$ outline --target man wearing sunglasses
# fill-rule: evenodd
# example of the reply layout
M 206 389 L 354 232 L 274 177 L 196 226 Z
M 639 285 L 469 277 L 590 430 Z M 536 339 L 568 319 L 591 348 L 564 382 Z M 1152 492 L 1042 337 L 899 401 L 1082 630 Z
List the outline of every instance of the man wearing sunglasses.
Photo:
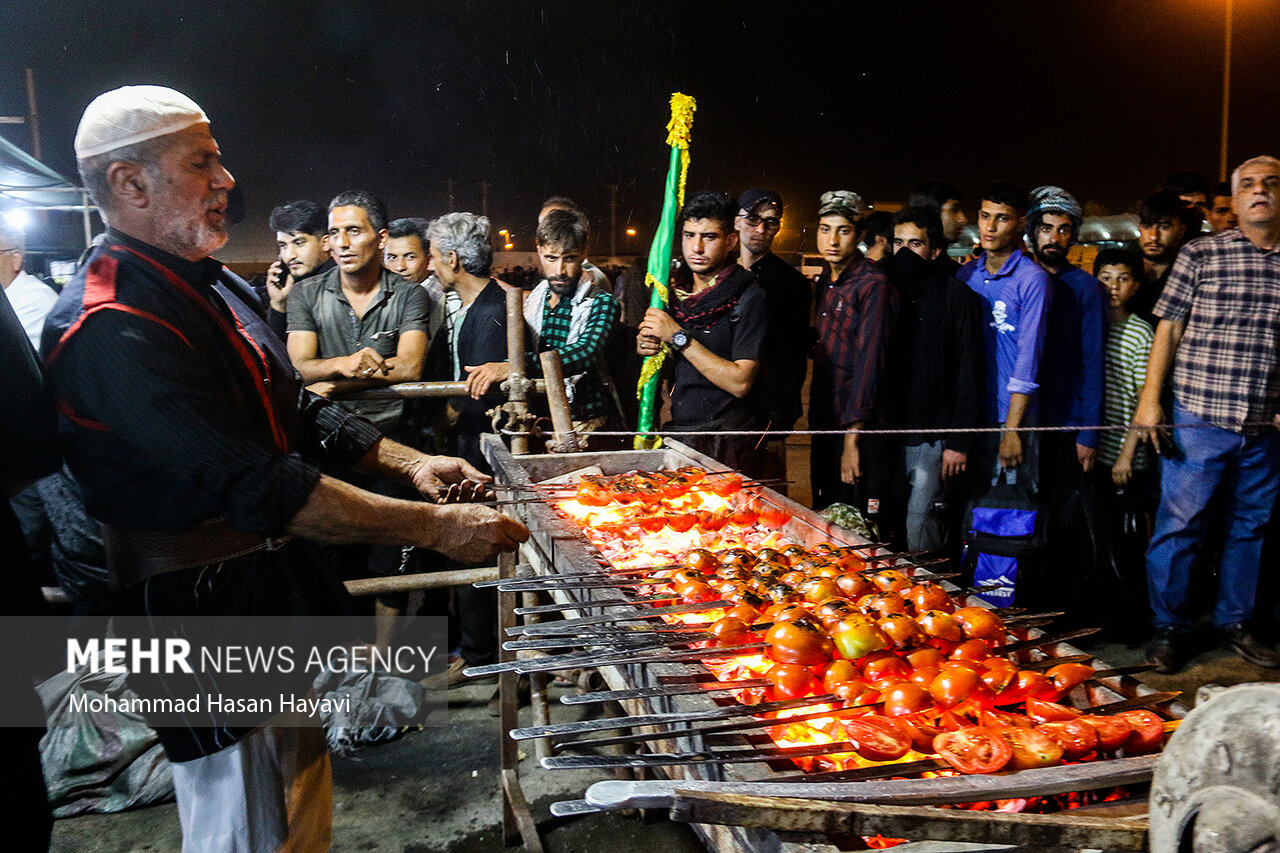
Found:
M 778 193 L 767 189 L 754 188 L 744 191 L 738 201 L 739 210 L 734 222 L 740 245 L 739 264 L 754 273 L 765 294 L 770 321 L 762 354 L 765 379 L 761 384 L 763 412 L 771 430 L 791 430 L 802 412 L 801 390 L 806 376 L 810 310 L 812 298 L 810 281 L 770 250 L 781 229 L 783 202 Z M 785 435 L 765 441 L 764 476 L 786 479 Z

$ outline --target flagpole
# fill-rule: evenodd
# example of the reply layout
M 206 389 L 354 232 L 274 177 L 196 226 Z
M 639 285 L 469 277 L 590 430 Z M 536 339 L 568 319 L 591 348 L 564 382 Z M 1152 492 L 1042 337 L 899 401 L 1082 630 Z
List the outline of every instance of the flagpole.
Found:
M 650 307 L 666 310 L 669 302 L 668 286 L 677 214 L 682 207 L 689 160 L 690 131 L 696 103 L 692 97 L 675 92 L 671 97 L 671 117 L 667 126 L 668 133 L 667 142 L 671 149 L 661 218 L 649 251 L 645 284 L 651 288 Z M 665 347 L 644 360 L 637 390 L 640 403 L 635 450 L 661 447 L 661 438 L 652 433 L 660 381 L 660 370 L 666 355 Z

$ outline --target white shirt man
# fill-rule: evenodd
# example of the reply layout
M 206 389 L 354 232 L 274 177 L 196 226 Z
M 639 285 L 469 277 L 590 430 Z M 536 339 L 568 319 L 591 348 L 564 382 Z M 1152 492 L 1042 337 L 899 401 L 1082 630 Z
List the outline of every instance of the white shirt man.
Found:
M 21 233 L 7 226 L 0 226 L 0 283 L 35 350 L 40 351 L 41 335 L 46 317 L 57 300 L 57 293 L 38 278 L 22 271 L 24 248 Z

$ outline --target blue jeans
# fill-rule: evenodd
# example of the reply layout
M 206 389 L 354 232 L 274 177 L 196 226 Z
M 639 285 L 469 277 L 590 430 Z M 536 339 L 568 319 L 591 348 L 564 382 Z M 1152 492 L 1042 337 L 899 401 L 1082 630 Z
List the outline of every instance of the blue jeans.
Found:
M 909 491 L 906 512 L 906 536 L 907 546 L 910 551 L 938 551 L 946 545 L 946 528 L 939 503 L 943 500 L 944 486 L 942 475 L 943 442 L 939 441 L 903 447 L 906 479 Z
M 1214 624 L 1221 628 L 1247 622 L 1252 616 L 1258 584 L 1263 533 L 1280 490 L 1280 434 L 1272 430 L 1256 435 L 1244 435 L 1217 427 L 1177 429 L 1181 425 L 1206 423 L 1175 405 L 1173 409 L 1174 439 L 1185 458 L 1163 457 L 1161 500 L 1146 557 L 1148 586 L 1155 627 L 1189 628 L 1191 623 L 1185 611 L 1194 550 L 1205 532 L 1208 501 L 1221 484 L 1228 529 L 1220 565 L 1218 598 L 1213 617 Z

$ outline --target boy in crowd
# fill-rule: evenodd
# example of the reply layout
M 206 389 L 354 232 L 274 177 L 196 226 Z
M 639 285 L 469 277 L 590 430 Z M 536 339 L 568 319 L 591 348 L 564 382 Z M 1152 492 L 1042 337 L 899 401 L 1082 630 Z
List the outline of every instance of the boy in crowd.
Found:
M 889 332 L 894 319 L 897 299 L 881 266 L 863 258 L 858 249 L 859 224 L 868 210 L 858 194 L 840 189 L 821 195 L 816 245 L 827 265 L 817 284 L 816 333 L 809 422 L 813 430 L 856 430 L 840 435 L 814 435 L 812 444 L 811 475 L 814 508 L 822 510 L 836 501 L 857 504 L 861 510 L 881 497 L 884 469 L 874 453 L 865 453 L 857 430 L 867 426 L 872 417 L 886 356 Z
M 1147 609 L 1144 552 L 1159 493 L 1149 450 L 1135 430 L 1108 429 L 1099 434 L 1095 480 L 1109 528 L 1109 550 L 1121 580 L 1115 595 L 1106 596 L 1109 629 L 1117 639 L 1136 640 L 1145 626 L 1135 623 L 1130 614 Z M 1143 281 L 1141 257 L 1123 249 L 1103 249 L 1095 258 L 1094 273 L 1108 294 L 1110 327 L 1105 349 L 1104 425 L 1111 427 L 1126 426 L 1131 422 L 1146 378 L 1147 362 L 1154 335 L 1151 325 L 1131 311 L 1130 304 Z

